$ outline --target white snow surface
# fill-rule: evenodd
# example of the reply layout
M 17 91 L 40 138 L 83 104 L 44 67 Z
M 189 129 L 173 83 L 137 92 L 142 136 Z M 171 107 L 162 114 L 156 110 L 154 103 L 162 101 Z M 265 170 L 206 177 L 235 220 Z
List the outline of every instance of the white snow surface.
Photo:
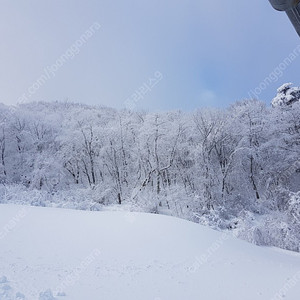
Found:
M 122 300 L 126 299 L 161 300 L 180 300 L 184 299 L 195 300 L 255 300 L 300 299 L 300 254 L 273 248 L 259 247 L 188 221 L 166 216 L 116 211 L 92 212 L 53 208 L 29 207 L 5 204 L 0 206 L 0 300 L 23 299 L 51 300 L 55 299 L 78 300 Z

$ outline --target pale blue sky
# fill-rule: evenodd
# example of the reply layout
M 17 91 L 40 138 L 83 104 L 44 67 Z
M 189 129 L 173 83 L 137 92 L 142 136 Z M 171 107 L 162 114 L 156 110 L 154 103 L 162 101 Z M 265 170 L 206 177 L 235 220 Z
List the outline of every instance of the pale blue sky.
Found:
M 248 93 L 253 90 L 300 44 L 300 40 L 285 15 L 272 9 L 267 0 L 237 1 L 239 0 L 215 1 L 188 0 L 184 1 L 172 0 L 165 1 L 123 0 L 110 1 L 106 0 L 16 0 L 12 1 L 2 0 L 0 14 L 0 34 L 1 38 L 0 57 L 0 102 L 13 105 L 43 73 L 45 67 L 53 65 L 95 21 L 102 26 L 85 44 L 80 47 L 80 52 L 71 60 L 66 61 L 54 75 L 30 95 L 30 100 L 43 100 L 48 101 L 68 99 L 72 101 L 123 108 L 126 100 L 158 71 L 163 75 L 163 79 L 136 103 L 138 109 L 156 110 L 170 110 L 175 109 L 192 110 L 198 107 L 209 106 L 226 106 L 234 101 L 249 97 Z M 267 86 L 259 95 L 260 99 L 269 102 L 275 94 L 277 87 L 286 82 L 292 82 L 296 85 L 300 85 L 299 71 L 300 59 L 298 56 L 286 69 L 281 77 Z

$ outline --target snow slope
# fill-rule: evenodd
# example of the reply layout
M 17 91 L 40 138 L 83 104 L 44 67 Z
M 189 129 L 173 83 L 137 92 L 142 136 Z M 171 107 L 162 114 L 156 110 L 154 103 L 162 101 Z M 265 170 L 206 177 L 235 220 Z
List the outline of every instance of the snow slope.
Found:
M 49 300 L 53 299 L 80 300 L 114 300 L 118 299 L 169 300 L 189 299 L 229 300 L 281 299 L 282 294 L 286 300 L 300 300 L 300 254 L 272 248 L 259 247 L 187 221 L 165 216 L 123 212 L 93 212 L 11 205 L 0 205 L 0 299 L 32 299 Z

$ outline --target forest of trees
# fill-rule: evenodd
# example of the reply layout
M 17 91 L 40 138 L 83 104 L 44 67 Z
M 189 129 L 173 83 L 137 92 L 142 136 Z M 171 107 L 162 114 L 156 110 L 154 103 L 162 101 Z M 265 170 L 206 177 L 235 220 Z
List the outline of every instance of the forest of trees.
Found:
M 294 88 L 290 83 L 278 88 L 278 93 L 271 106 L 255 99 L 238 102 L 225 109 L 201 109 L 194 112 L 175 111 L 162 113 L 150 113 L 90 106 L 65 102 L 46 103 L 42 102 L 21 104 L 15 107 L 0 105 L 0 203 L 26 202 L 32 205 L 49 205 L 82 209 L 100 209 L 106 205 L 120 205 L 132 210 L 169 214 L 223 230 L 230 230 L 243 239 L 262 245 L 273 245 L 300 252 L 300 88 Z

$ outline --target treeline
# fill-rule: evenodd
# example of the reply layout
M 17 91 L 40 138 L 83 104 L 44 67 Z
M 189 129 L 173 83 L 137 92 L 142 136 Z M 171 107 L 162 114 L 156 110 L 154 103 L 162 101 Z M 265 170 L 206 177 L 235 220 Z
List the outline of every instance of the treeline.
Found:
M 242 237 L 260 244 L 270 244 L 299 251 L 300 231 L 300 101 L 300 89 L 292 88 L 289 83 L 279 88 L 277 96 L 269 107 L 257 100 L 247 100 L 235 103 L 227 109 L 202 109 L 192 113 L 177 111 L 162 113 L 149 113 L 124 110 L 120 111 L 108 108 L 69 103 L 27 103 L 14 107 L 0 106 L 0 179 L 3 189 L 18 185 L 29 191 L 39 190 L 51 195 L 64 192 L 86 190 L 93 194 L 92 201 L 101 205 L 122 204 L 157 213 L 164 212 L 220 228 L 235 230 Z M 5 203 L 5 191 L 1 200 Z

